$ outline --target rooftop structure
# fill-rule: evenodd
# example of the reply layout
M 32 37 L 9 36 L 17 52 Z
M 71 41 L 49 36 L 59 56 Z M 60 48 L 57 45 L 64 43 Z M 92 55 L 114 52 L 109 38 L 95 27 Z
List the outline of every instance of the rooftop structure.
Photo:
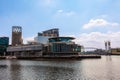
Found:
M 18 26 L 13 26 L 12 29 L 12 46 L 22 45 L 23 44 L 22 35 L 22 27 Z
M 46 36 L 55 37 L 59 37 L 59 29 L 58 28 L 54 28 L 52 29 L 48 29 L 50 30 L 43 31 L 42 36 Z
M 52 37 L 54 38 L 49 38 L 49 42 L 72 42 L 70 41 L 76 38 L 71 37 Z
M 48 39 L 54 37 L 59 37 L 59 29 L 55 28 L 51 29 L 41 32 L 43 33 L 38 33 L 38 36 L 34 38 L 35 42 L 43 44 L 48 44 L 49 40 L 48 42 Z
M 44 44 L 48 44 L 48 39 L 51 37 L 47 36 L 38 36 L 34 38 L 34 41 L 39 44 L 39 43 Z

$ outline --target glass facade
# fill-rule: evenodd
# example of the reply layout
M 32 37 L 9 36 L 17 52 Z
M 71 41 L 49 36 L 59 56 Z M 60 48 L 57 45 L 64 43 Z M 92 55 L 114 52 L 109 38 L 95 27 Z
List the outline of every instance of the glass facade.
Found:
M 71 44 L 61 43 L 53 43 L 51 49 L 52 47 L 51 51 L 52 49 L 52 52 L 65 52 L 63 53 L 72 52 L 76 52 L 73 50 L 75 50 L 77 46 L 75 44 Z
M 7 37 L 0 37 L 0 53 L 2 53 L 6 52 L 6 50 L 9 44 L 9 38 Z
M 81 47 L 76 44 L 75 43 L 75 42 L 70 41 L 74 39 L 73 37 L 55 37 L 53 38 L 49 38 L 50 48 L 51 52 L 54 53 L 76 53 L 81 51 Z
M 48 44 L 49 41 L 47 40 L 51 37 L 47 36 L 38 36 L 34 38 L 35 42 L 43 44 Z
M 71 42 L 71 40 L 75 39 L 71 37 L 54 37 L 56 38 L 51 38 L 50 37 L 49 42 Z

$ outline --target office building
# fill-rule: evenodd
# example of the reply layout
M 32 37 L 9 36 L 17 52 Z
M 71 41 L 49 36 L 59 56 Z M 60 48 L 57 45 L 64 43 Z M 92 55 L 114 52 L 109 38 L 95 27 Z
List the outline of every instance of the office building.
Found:
M 23 44 L 22 35 L 22 27 L 18 26 L 13 26 L 12 29 L 12 46 L 22 45 Z
M 111 50 L 111 54 L 118 55 L 119 54 L 120 56 L 120 48 L 112 48 Z
M 7 48 L 9 44 L 9 38 L 7 37 L 0 37 L 0 55 L 4 55 L 4 53 L 5 53 Z

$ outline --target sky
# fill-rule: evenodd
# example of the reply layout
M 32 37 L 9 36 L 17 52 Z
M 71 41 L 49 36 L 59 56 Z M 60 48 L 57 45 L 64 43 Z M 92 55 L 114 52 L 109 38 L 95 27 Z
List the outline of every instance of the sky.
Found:
M 111 47 L 113 48 L 120 47 L 120 4 L 120 0 L 0 0 L 0 36 L 6 36 L 10 38 L 10 44 L 11 42 L 11 38 L 12 26 L 21 26 L 23 30 L 22 29 L 23 35 L 23 40 L 25 44 L 28 40 L 33 40 L 34 37 L 36 37 L 38 32 L 42 32 L 42 31 L 54 28 L 59 28 L 60 34 L 60 36 L 71 36 L 76 38 L 74 41 L 78 44 L 88 47 L 104 48 L 104 42 L 107 41 L 111 41 Z

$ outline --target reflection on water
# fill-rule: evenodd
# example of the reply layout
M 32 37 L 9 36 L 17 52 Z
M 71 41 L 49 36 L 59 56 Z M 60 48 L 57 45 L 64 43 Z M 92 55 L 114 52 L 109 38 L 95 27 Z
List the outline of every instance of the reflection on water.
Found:
M 85 59 L 77 61 L 33 61 L 15 60 L 0 60 L 0 80 L 120 80 L 120 68 L 119 70 L 120 62 L 120 56 L 102 56 L 102 58 L 100 59 Z

